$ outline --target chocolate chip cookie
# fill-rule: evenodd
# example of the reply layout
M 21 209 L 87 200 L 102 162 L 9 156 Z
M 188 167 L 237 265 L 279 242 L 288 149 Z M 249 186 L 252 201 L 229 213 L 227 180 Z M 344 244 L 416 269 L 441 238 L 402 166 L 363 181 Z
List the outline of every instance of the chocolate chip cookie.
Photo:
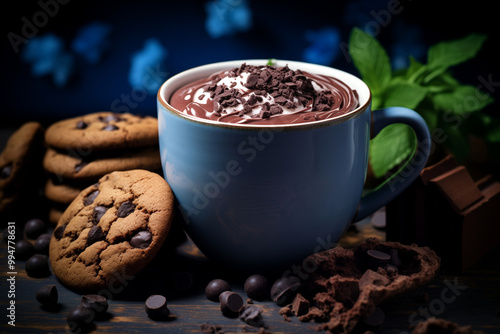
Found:
M 24 124 L 11 135 L 4 150 L 0 155 L 0 212 L 11 209 L 22 193 L 37 187 L 33 182 L 33 178 L 37 172 L 41 171 L 40 162 L 43 150 L 42 144 L 43 134 L 43 129 L 42 125 L 36 122 L 29 122 Z
M 127 113 L 98 112 L 60 121 L 53 124 L 48 128 L 45 134 L 45 141 L 49 146 L 64 150 L 89 153 L 97 151 L 124 148 L 141 147 L 158 144 L 158 123 L 156 118 L 148 116 L 144 117 Z
M 112 292 L 125 285 L 127 280 L 131 279 L 151 261 L 161 247 L 170 229 L 173 212 L 173 194 L 167 182 L 158 174 L 144 170 L 130 170 L 110 173 L 101 178 L 99 182 L 83 190 L 62 215 L 54 231 L 50 245 L 50 262 L 54 273 L 61 282 L 70 288 L 78 291 L 97 292 L 101 289 L 108 289 Z
M 59 177 L 77 180 L 95 180 L 110 172 L 137 169 L 144 169 L 154 171 L 161 169 L 161 162 L 158 145 L 149 147 L 130 150 L 116 150 L 112 152 L 102 152 L 81 156 L 64 154 L 52 148 L 47 149 L 46 153 L 43 160 L 43 166 L 45 170 Z
M 45 184 L 44 193 L 47 199 L 54 202 L 62 204 L 70 204 L 80 193 L 84 188 L 88 187 L 91 183 L 87 181 L 80 182 L 60 181 L 57 176 L 49 176 Z

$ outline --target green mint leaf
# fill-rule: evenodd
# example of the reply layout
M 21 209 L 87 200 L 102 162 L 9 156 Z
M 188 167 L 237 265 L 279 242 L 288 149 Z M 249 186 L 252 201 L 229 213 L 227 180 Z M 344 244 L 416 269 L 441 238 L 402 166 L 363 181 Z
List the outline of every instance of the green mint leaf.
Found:
M 376 39 L 364 32 L 358 28 L 354 28 L 350 36 L 349 45 L 349 53 L 362 78 L 372 91 L 375 94 L 383 91 L 391 79 L 391 68 L 389 58 L 386 52 Z
M 275 59 L 273 58 L 269 58 L 266 64 L 268 66 L 274 66 L 275 64 Z
M 383 129 L 377 136 L 370 141 L 369 155 L 371 167 L 376 178 L 381 178 L 390 170 L 398 165 L 402 162 L 414 152 L 416 144 L 416 140 L 414 132 L 408 126 L 401 124 L 392 124 Z
M 447 112 L 451 112 L 455 114 L 464 114 L 479 111 L 494 101 L 492 97 L 487 93 L 481 91 L 476 87 L 469 85 L 462 85 L 454 87 L 448 91 L 433 95 L 432 100 L 435 108 Z
M 478 52 L 487 38 L 487 36 L 480 34 L 471 34 L 461 39 L 450 41 L 442 42 L 430 47 L 428 54 L 428 66 L 433 69 L 442 68 L 446 69 L 452 66 L 462 63 L 467 60 L 473 58 Z
M 423 87 L 417 84 L 405 82 L 401 82 L 400 80 L 393 80 L 384 93 L 384 107 L 398 106 L 413 109 L 415 109 L 424 98 L 425 98 L 427 90 Z

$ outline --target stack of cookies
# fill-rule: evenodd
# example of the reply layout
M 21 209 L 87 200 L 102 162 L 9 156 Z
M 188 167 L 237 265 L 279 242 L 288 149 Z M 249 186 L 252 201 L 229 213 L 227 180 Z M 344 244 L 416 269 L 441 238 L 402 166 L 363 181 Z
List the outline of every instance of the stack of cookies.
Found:
M 122 171 L 136 169 L 143 169 L 161 173 L 161 164 L 158 140 L 158 123 L 156 118 L 152 117 L 135 115 L 127 113 L 98 112 L 56 122 L 46 129 L 45 136 L 45 141 L 47 148 L 43 161 L 43 166 L 48 175 L 45 187 L 45 195 L 51 204 L 49 220 L 55 224 L 68 205 L 82 190 L 95 183 L 103 176 L 114 171 Z

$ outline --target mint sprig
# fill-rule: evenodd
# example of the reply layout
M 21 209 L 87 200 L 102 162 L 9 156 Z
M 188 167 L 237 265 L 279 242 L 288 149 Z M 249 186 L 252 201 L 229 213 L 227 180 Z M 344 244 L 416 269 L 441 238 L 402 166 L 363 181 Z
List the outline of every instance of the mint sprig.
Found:
M 486 35 L 471 34 L 461 39 L 442 42 L 430 47 L 428 51 L 427 64 L 423 64 L 410 57 L 409 67 L 398 71 L 392 71 L 388 54 L 377 40 L 358 28 L 354 28 L 349 39 L 349 53 L 362 78 L 372 90 L 372 110 L 393 106 L 401 106 L 415 110 L 424 118 L 432 133 L 434 129 L 441 133 L 442 144 L 461 161 L 468 153 L 467 134 L 474 131 L 468 124 L 480 123 L 480 127 L 487 130 L 483 135 L 486 140 L 500 141 L 500 122 L 478 112 L 494 101 L 487 92 L 479 92 L 477 87 L 462 84 L 452 76 L 450 68 L 475 57 L 487 39 Z M 382 130 L 370 143 L 370 163 L 375 177 L 380 178 L 409 157 L 414 152 L 416 141 L 413 131 L 407 126 L 400 124 L 394 124 Z

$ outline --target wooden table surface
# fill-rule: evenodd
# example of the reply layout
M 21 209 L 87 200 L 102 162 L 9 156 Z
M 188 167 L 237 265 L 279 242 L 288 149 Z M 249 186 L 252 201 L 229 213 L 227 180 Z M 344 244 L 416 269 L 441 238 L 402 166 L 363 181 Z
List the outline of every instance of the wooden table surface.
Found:
M 245 277 L 239 274 L 217 266 L 199 254 L 195 246 L 188 240 L 175 248 L 163 250 L 147 268 L 133 279 L 124 280 L 124 290 L 120 286 L 112 293 L 107 316 L 95 322 L 92 332 L 99 333 L 201 333 L 202 324 L 219 325 L 223 333 L 242 333 L 256 330 L 239 319 L 226 317 L 221 314 L 218 303 L 210 301 L 204 296 L 204 288 L 207 282 L 214 278 L 227 279 L 235 291 L 246 297 L 242 287 Z M 474 329 L 489 333 L 500 333 L 500 248 L 497 248 L 466 272 L 459 275 L 441 273 L 428 285 L 407 293 L 380 305 L 386 316 L 385 323 L 374 332 L 379 333 L 408 333 L 413 321 L 420 321 L 431 315 L 456 322 L 462 325 L 471 325 Z M 2 238 L 0 255 L 1 281 L 1 316 L 0 333 L 63 333 L 67 331 L 66 317 L 69 311 L 80 303 L 81 295 L 69 290 L 59 283 L 54 275 L 44 278 L 32 278 L 27 276 L 24 267 L 25 261 L 15 261 L 15 274 L 8 275 L 6 242 Z M 288 323 L 278 314 L 280 307 L 270 301 L 254 302 L 264 309 L 264 321 L 270 333 L 316 333 L 316 323 L 303 323 L 294 317 Z M 171 313 L 167 321 L 156 321 L 149 319 L 144 310 L 144 301 L 150 294 L 165 294 Z M 353 246 L 371 235 L 384 240 L 384 232 L 374 229 L 366 219 L 358 225 L 357 231 L 349 232 L 340 243 L 347 247 Z M 59 306 L 54 310 L 44 309 L 35 299 L 36 290 L 47 284 L 56 284 L 59 294 Z M 15 327 L 8 325 L 7 308 L 11 300 L 15 300 Z M 461 286 L 453 299 L 449 295 L 443 296 L 443 290 L 447 288 L 447 283 Z M 15 297 L 9 297 L 8 276 L 15 276 Z

